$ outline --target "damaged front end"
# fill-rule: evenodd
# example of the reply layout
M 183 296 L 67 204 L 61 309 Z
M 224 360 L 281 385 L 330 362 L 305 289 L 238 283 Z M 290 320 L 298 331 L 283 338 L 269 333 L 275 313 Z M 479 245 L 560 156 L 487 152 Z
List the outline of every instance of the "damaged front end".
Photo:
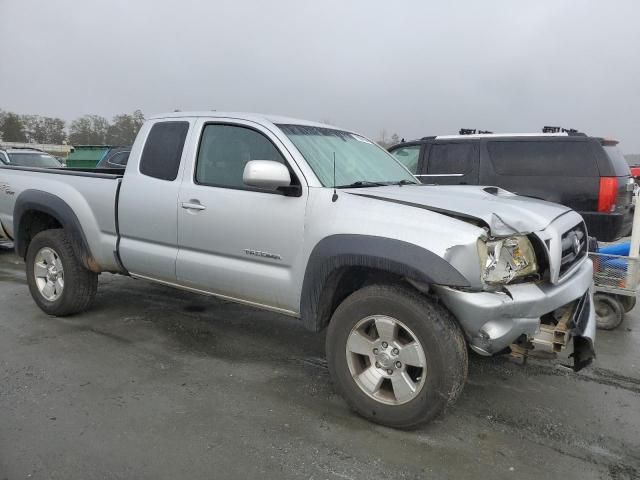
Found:
M 585 336 L 593 308 L 591 296 L 588 292 L 579 299 L 546 315 L 542 316 L 538 333 L 530 337 L 523 335 L 517 341 L 510 345 L 510 353 L 512 357 L 524 363 L 530 357 L 546 357 L 550 355 L 554 357 L 568 348 L 573 342 L 573 351 L 569 356 L 573 361 L 570 367 L 576 372 L 591 364 L 595 356 L 595 352 L 592 338 Z
M 595 356 L 594 345 L 596 322 L 591 290 L 593 270 L 591 260 L 585 259 L 568 277 L 557 283 L 545 281 L 531 281 L 506 285 L 493 291 L 473 291 L 444 286 L 434 286 L 433 289 L 445 305 L 457 318 L 465 333 L 470 347 L 481 355 L 494 355 L 512 351 L 522 359 L 538 355 L 542 352 L 556 354 L 573 346 L 573 368 L 577 371 L 590 363 Z

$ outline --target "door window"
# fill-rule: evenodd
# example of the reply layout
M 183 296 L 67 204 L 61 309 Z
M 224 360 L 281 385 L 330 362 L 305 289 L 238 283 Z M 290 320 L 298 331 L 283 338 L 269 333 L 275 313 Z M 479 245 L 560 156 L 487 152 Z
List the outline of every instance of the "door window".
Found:
M 255 188 L 246 186 L 243 182 L 243 174 L 246 163 L 251 160 L 270 160 L 285 164 L 285 160 L 270 140 L 260 133 L 250 128 L 238 126 L 215 124 L 209 124 L 204 127 L 197 159 L 195 179 L 197 184 L 238 189 L 255 190 Z
M 421 145 L 416 145 L 414 146 L 410 146 L 398 148 L 391 152 L 394 157 L 401 163 L 413 174 L 417 173 L 420 151 Z
M 453 175 L 460 176 L 472 172 L 474 161 L 476 157 L 476 144 L 469 142 L 463 143 L 433 144 L 430 149 L 427 172 L 430 175 Z

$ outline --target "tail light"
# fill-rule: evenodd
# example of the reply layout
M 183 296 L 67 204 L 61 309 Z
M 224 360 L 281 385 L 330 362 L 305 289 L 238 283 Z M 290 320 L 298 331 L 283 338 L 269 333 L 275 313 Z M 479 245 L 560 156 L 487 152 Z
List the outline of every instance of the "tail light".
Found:
M 600 184 L 598 202 L 598 212 L 609 213 L 615 210 L 618 185 L 618 181 L 617 177 L 600 177 Z
M 636 166 L 632 166 L 634 167 L 630 167 L 631 174 L 634 178 L 640 176 L 640 167 Z

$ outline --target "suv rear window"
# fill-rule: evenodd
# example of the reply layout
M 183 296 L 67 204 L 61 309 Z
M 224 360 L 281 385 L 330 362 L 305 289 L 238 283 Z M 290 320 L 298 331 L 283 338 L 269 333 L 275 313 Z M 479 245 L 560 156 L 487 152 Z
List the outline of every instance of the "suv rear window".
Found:
M 610 146 L 603 146 L 604 150 L 611 162 L 616 176 L 627 176 L 631 175 L 630 169 L 628 164 L 621 151 L 617 146 L 612 145 Z
M 164 180 L 172 181 L 176 179 L 180 163 L 183 147 L 189 126 L 189 122 L 179 121 L 173 122 L 160 122 L 152 126 L 146 141 L 140 162 L 140 172 L 145 175 Z
M 562 141 L 490 141 L 487 145 L 493 167 L 497 174 L 508 176 L 555 176 L 578 177 L 598 177 L 599 173 L 591 147 L 588 142 Z

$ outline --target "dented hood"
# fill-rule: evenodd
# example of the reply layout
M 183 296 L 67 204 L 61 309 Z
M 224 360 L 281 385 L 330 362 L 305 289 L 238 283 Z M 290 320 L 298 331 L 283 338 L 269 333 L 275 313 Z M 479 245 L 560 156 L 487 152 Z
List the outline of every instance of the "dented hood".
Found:
M 381 201 L 386 201 L 405 205 L 409 207 L 420 208 L 463 219 L 480 221 L 489 227 L 492 235 L 502 236 L 517 233 L 528 233 L 543 230 L 558 217 L 572 210 L 567 207 L 557 204 L 518 195 L 496 187 L 466 186 L 405 185 L 348 189 L 348 193 Z

